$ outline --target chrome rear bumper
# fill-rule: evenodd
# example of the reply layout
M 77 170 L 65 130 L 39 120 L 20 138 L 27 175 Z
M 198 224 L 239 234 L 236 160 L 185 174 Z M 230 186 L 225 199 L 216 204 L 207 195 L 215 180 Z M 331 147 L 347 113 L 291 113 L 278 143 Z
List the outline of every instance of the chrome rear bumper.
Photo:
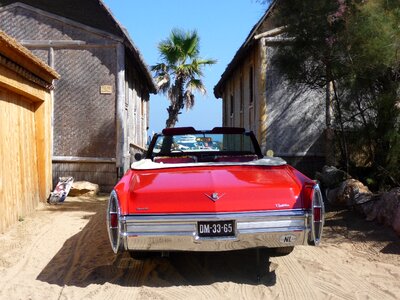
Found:
M 112 249 L 116 254 L 119 250 L 138 251 L 225 251 L 264 247 L 269 248 L 291 247 L 297 245 L 318 245 L 321 239 L 324 223 L 324 204 L 318 185 L 314 185 L 313 189 L 312 206 L 310 210 L 301 209 L 246 212 L 218 213 L 176 214 L 143 214 L 121 215 L 117 193 L 113 191 L 110 196 L 107 209 L 107 227 Z M 202 226 L 207 221 L 211 222 L 224 221 L 231 221 L 228 226 L 234 226 L 234 235 L 227 237 L 199 237 L 198 222 Z
M 120 249 L 136 251 L 224 251 L 263 247 L 274 248 L 309 244 L 311 237 L 310 211 L 301 210 L 287 210 L 285 211 L 274 211 L 206 214 L 192 214 L 136 215 L 119 216 L 118 233 L 118 244 L 114 249 L 115 253 Z M 204 238 L 198 236 L 197 221 L 219 221 L 222 220 L 234 220 L 236 234 L 232 237 L 222 237 Z

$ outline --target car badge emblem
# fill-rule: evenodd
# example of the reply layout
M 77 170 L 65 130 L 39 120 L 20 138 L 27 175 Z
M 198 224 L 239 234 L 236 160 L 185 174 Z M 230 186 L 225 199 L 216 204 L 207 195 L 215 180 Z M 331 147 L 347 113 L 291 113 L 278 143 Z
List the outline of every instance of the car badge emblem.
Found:
M 275 204 L 276 208 L 283 208 L 290 207 L 290 205 L 288 204 L 276 204 L 276 206 Z
M 223 197 L 225 194 L 218 195 L 220 194 L 217 193 L 212 193 L 211 195 L 205 194 L 208 198 L 215 202 L 216 201 Z

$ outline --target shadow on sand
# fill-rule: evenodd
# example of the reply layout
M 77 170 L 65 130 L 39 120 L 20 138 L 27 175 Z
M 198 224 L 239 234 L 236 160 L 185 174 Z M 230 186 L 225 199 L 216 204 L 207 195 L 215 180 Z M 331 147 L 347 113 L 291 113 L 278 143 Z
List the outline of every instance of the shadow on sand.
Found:
M 264 274 L 258 282 L 257 275 L 256 254 L 255 250 L 238 251 L 214 253 L 195 253 L 191 252 L 171 253 L 168 258 L 157 256 L 141 261 L 132 259 L 128 253 L 119 254 L 115 256 L 110 247 L 105 223 L 105 201 L 100 201 L 95 205 L 85 204 L 82 211 L 93 212 L 87 225 L 78 233 L 67 240 L 62 247 L 37 277 L 38 280 L 52 284 L 85 287 L 91 284 L 102 284 L 107 282 L 123 286 L 142 286 L 161 287 L 191 285 L 205 285 L 220 282 L 232 282 L 256 285 L 261 284 L 272 287 L 276 282 L 275 271 L 269 271 L 270 265 L 268 257 L 261 264 Z M 66 207 L 61 209 L 75 210 L 77 204 L 72 204 L 70 208 Z
M 358 213 L 347 209 L 339 210 L 334 210 L 331 208 L 327 211 L 324 232 L 324 239 L 326 242 L 339 243 L 345 240 L 351 240 L 353 244 L 364 243 L 368 241 L 385 245 L 380 252 L 384 254 L 391 254 L 400 255 L 400 239 L 391 228 L 373 221 L 366 221 L 365 218 Z

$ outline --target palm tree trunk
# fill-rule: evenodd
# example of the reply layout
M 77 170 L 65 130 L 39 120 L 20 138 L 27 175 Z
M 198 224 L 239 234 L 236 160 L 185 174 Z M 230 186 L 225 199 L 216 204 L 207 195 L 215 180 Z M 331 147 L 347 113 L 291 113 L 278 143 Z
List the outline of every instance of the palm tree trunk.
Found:
M 175 127 L 176 123 L 178 120 L 179 109 L 173 104 L 172 104 L 167 108 L 168 114 L 168 118 L 166 121 L 166 126 L 167 128 L 171 128 Z
M 170 99 L 171 103 L 169 107 L 167 108 L 168 114 L 168 118 L 166 122 L 166 127 L 169 128 L 175 127 L 175 126 L 178 121 L 178 116 L 180 112 L 180 110 L 184 108 L 184 82 L 183 78 L 179 77 L 178 77 L 175 82 L 175 91 Z

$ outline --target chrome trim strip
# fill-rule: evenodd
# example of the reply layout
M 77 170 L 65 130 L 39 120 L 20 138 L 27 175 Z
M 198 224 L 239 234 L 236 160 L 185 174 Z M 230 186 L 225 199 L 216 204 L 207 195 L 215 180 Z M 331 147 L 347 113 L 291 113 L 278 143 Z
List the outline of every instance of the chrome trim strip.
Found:
M 124 236 L 129 237 L 151 236 L 158 236 L 156 237 L 165 236 L 195 236 L 193 233 L 193 231 L 180 231 L 182 232 L 177 231 L 159 232 L 155 232 L 149 231 L 147 232 L 137 232 L 133 233 L 127 232 L 122 233 Z
M 190 232 L 194 230 L 195 230 L 195 224 L 161 224 L 154 222 L 155 223 L 150 225 L 148 224 L 142 224 L 138 223 L 130 224 L 132 223 L 127 223 L 127 232 Z
M 189 223 L 176 223 L 162 224 L 157 222 L 141 224 L 140 222 L 132 222 L 126 223 L 126 232 L 155 233 L 164 233 L 191 232 L 196 231 L 196 226 L 197 221 L 194 220 Z M 240 233 L 248 231 L 253 231 L 258 230 L 267 231 L 271 229 L 286 228 L 305 228 L 305 222 L 304 218 L 297 220 L 272 220 L 260 222 L 255 221 L 255 222 L 248 221 L 244 222 L 240 220 L 236 220 L 236 231 Z
M 256 222 L 248 221 L 250 222 L 245 222 L 239 221 L 238 224 L 238 230 L 254 229 L 263 228 L 278 228 L 299 227 L 304 227 L 304 217 L 303 219 L 293 220 L 294 219 L 282 220 L 271 220 L 259 222 L 255 221 Z
M 126 222 L 137 221 L 144 222 L 165 221 L 169 222 L 174 221 L 199 220 L 222 220 L 239 219 L 244 217 L 247 219 L 255 220 L 258 218 L 264 219 L 265 218 L 273 219 L 275 216 L 277 221 L 283 217 L 297 217 L 301 218 L 310 216 L 311 210 L 295 209 L 293 210 L 285 210 L 263 211 L 254 211 L 231 213 L 201 213 L 179 214 L 133 214 L 121 216 L 121 220 Z
M 262 233 L 275 232 L 298 231 L 304 231 L 308 228 L 304 226 L 296 226 L 298 227 L 293 227 L 271 228 L 262 228 L 243 230 L 240 231 L 241 234 L 254 233 Z
M 123 232 L 122 235 L 126 237 L 154 236 L 193 236 L 197 239 L 203 240 L 204 239 L 217 240 L 215 239 L 222 240 L 226 239 L 233 240 L 237 240 L 237 237 L 226 237 L 204 238 L 200 237 L 192 231 L 154 231 L 148 230 L 150 231 L 134 232 L 136 233 L 127 232 Z M 283 232 L 290 231 L 289 228 L 277 228 L 265 229 L 257 228 L 259 229 L 246 230 L 242 230 L 236 234 L 239 236 L 241 234 L 245 234 L 277 232 Z M 291 231 L 295 232 L 300 231 L 304 231 L 305 227 L 298 226 L 300 227 L 294 227 L 290 228 Z

